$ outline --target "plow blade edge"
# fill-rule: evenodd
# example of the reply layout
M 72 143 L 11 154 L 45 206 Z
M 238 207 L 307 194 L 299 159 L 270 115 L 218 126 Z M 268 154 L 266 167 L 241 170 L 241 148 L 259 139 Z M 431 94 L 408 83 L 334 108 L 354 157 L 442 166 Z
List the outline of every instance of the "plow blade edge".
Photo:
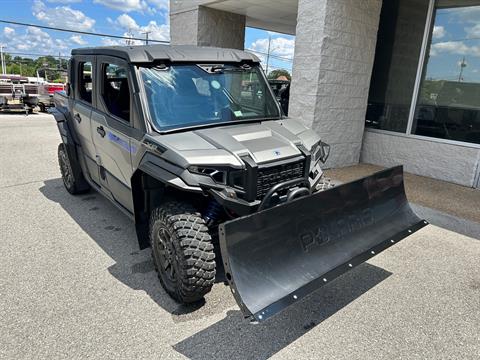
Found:
M 423 227 L 428 223 L 418 218 L 411 209 L 405 195 L 402 166 L 378 172 L 370 176 L 320 192 L 247 216 L 224 223 L 219 227 L 220 243 L 225 270 L 233 294 L 244 315 L 258 321 L 263 321 L 304 297 L 354 267 L 362 263 Z

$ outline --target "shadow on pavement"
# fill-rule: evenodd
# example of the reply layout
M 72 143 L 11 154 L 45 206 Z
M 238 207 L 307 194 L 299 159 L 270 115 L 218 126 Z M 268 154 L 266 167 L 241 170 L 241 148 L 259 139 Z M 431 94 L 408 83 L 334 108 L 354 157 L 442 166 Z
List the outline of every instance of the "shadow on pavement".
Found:
M 223 286 L 214 287 L 214 293 L 220 297 L 220 302 L 215 295 L 210 300 L 208 296 L 206 302 L 194 304 L 188 306 L 179 304 L 169 297 L 160 284 L 152 262 L 150 249 L 139 250 L 134 225 L 131 220 L 100 194 L 94 191 L 78 196 L 72 196 L 65 190 L 62 180 L 58 179 L 46 180 L 40 190 L 45 197 L 61 206 L 69 215 L 98 245 L 106 254 L 114 260 L 115 264 L 109 267 L 108 271 L 117 279 L 134 290 L 143 290 L 160 306 L 173 315 L 174 321 L 180 322 L 193 320 L 221 312 L 236 304 L 227 287 Z M 226 293 L 231 301 L 224 301 L 220 293 Z M 220 272 L 219 281 L 222 281 L 222 273 Z
M 361 265 L 328 284 L 302 301 L 262 324 L 254 325 L 248 322 L 239 310 L 228 310 L 237 307 L 229 288 L 218 283 L 207 296 L 205 303 L 192 306 L 184 306 L 177 303 L 168 296 L 160 285 L 152 263 L 150 249 L 139 250 L 133 222 L 129 219 L 100 194 L 93 192 L 78 196 L 73 196 L 66 192 L 61 179 L 46 180 L 40 190 L 45 197 L 61 206 L 69 215 L 98 245 L 116 263 L 107 269 L 114 277 L 134 290 L 143 290 L 162 308 L 171 313 L 174 321 L 178 323 L 197 320 L 209 316 L 227 311 L 227 316 L 221 320 L 178 343 L 173 346 L 176 351 L 192 359 L 228 358 L 233 359 L 265 359 L 276 353 L 390 276 L 391 273 L 383 269 L 366 263 Z
M 226 318 L 174 345 L 175 350 L 187 357 L 193 359 L 227 358 L 231 360 L 238 359 L 267 359 L 294 341 L 378 284 L 390 276 L 390 272 L 370 264 L 365 263 L 343 275 L 334 281 L 295 305 L 291 306 L 281 313 L 263 323 L 255 325 L 244 319 L 240 311 L 228 311 Z

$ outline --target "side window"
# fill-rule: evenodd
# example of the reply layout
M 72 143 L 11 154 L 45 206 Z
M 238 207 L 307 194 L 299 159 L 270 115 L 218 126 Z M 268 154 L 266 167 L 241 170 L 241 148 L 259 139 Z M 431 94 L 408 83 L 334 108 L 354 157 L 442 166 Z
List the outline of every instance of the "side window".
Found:
M 80 62 L 79 65 L 79 95 L 82 100 L 92 103 L 92 91 L 93 87 L 92 76 L 92 62 Z
M 102 96 L 108 111 L 112 114 L 126 121 L 130 121 L 130 92 L 127 75 L 127 68 L 113 64 L 103 64 L 102 69 L 103 89 Z

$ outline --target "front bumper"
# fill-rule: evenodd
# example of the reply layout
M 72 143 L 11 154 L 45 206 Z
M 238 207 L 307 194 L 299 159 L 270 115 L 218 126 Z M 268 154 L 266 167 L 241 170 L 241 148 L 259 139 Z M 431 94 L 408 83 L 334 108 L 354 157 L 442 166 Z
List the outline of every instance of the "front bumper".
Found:
M 296 190 L 300 188 L 304 189 L 301 193 L 306 193 L 310 194 L 310 188 L 311 184 L 309 180 L 310 168 L 310 153 L 301 147 L 302 155 L 266 164 L 258 164 L 249 156 L 241 157 L 246 167 L 241 173 L 237 172 L 228 176 L 227 185 L 215 188 L 205 186 L 203 190 L 208 193 L 221 205 L 228 211 L 240 216 L 248 215 L 269 207 L 280 204 L 292 199 L 298 192 L 292 195 L 291 191 Z
M 240 198 L 238 198 L 236 193 L 232 188 L 227 188 L 220 190 L 210 189 L 209 192 L 215 200 L 227 210 L 237 215 L 242 216 L 254 213 L 261 210 L 293 200 L 301 196 L 310 195 L 312 191 L 309 187 L 309 182 L 307 178 L 298 178 L 281 182 L 271 187 L 264 197 L 260 200 L 255 200 L 250 202 Z
M 234 191 L 227 189 L 221 190 L 217 190 L 211 189 L 208 191 L 214 199 L 223 207 L 227 210 L 241 216 L 247 215 L 256 212 L 260 203 L 258 200 L 251 202 L 246 201 L 237 197 Z

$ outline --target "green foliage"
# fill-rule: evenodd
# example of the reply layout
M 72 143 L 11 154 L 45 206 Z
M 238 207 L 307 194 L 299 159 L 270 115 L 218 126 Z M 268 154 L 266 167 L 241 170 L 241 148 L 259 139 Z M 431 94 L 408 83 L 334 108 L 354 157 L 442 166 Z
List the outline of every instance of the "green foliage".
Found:
M 268 80 L 269 79 L 276 79 L 281 76 L 283 76 L 287 77 L 288 80 L 291 80 L 291 76 L 289 72 L 287 70 L 281 69 L 276 69 L 272 71 L 267 75 Z
M 48 81 L 59 82 L 63 82 L 65 79 L 65 71 L 57 71 L 56 69 L 62 70 L 67 70 L 67 60 L 65 59 L 60 60 L 51 56 L 40 57 L 35 59 L 17 56 L 13 57 L 9 54 L 5 53 L 6 70 L 7 74 L 14 74 L 31 77 L 37 76 L 37 71 L 41 77 L 48 78 Z

